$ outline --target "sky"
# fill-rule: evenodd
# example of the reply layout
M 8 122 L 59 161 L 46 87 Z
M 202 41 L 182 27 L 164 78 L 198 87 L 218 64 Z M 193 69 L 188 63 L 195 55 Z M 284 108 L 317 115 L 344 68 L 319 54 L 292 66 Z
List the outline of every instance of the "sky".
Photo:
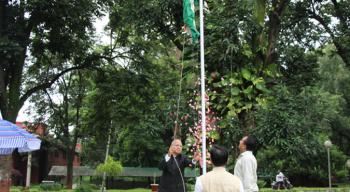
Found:
M 104 15 L 106 16 L 96 19 L 94 25 L 96 29 L 96 34 L 98 38 L 97 39 L 97 43 L 100 44 L 109 44 L 110 40 L 109 39 L 109 35 L 106 35 L 104 31 L 104 29 L 108 23 L 108 15 Z M 17 121 L 21 122 L 26 121 L 31 122 L 35 119 L 33 117 L 27 114 L 26 115 L 26 111 L 30 111 L 31 106 L 32 107 L 28 100 L 24 103 L 24 104 L 19 113 L 17 117 Z

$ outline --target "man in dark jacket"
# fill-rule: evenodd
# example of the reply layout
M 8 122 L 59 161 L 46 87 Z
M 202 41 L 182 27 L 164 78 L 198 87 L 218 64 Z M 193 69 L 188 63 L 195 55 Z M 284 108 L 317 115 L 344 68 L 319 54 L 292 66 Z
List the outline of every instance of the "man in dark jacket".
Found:
M 184 155 L 181 154 L 182 150 L 182 143 L 180 139 L 174 139 L 171 144 L 169 148 L 168 152 L 165 156 L 161 161 L 159 165 L 159 169 L 163 171 L 163 173 L 160 179 L 159 192 L 186 192 L 184 176 L 184 171 L 185 167 L 194 167 L 195 162 L 200 160 L 199 154 L 195 154 L 195 160 L 191 160 Z

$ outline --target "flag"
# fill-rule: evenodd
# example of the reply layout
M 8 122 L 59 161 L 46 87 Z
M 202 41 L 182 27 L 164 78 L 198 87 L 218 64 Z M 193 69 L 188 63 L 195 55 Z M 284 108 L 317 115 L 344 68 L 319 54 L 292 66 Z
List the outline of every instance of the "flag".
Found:
M 200 35 L 196 28 L 195 19 L 195 2 L 197 6 L 199 4 L 198 1 L 198 0 L 183 0 L 183 16 L 185 27 L 185 31 L 189 34 L 190 34 L 192 38 L 192 42 L 197 42 Z

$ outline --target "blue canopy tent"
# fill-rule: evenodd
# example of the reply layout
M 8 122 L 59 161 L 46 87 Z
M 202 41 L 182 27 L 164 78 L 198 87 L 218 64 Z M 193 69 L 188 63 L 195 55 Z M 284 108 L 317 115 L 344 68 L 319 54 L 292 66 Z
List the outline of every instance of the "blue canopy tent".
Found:
M 12 153 L 15 149 L 18 149 L 18 152 L 29 152 L 34 151 L 40 149 L 41 144 L 41 140 L 40 140 L 34 135 L 28 132 L 24 129 L 8 121 L 0 119 L 0 155 L 8 155 Z
M 16 149 L 18 149 L 18 152 L 29 152 L 39 150 L 41 145 L 41 141 L 34 135 L 28 132 L 24 129 L 8 121 L 0 119 L 0 155 L 10 155 Z M 1 182 L 0 190 L 4 192 L 9 192 L 10 190 L 11 180 L 5 180 Z M 31 158 L 31 154 L 28 155 L 27 174 L 27 180 L 30 184 L 30 166 Z

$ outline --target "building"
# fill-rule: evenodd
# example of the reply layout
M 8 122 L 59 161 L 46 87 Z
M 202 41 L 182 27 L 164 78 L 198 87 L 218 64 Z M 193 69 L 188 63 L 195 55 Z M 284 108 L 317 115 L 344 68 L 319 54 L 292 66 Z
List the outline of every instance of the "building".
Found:
M 16 122 L 17 125 L 30 132 L 39 135 L 42 141 L 41 148 L 40 150 L 32 152 L 31 183 L 36 184 L 40 183 L 44 180 L 48 180 L 48 174 L 52 166 L 66 166 L 67 164 L 65 151 L 59 149 L 53 145 L 54 138 L 48 134 L 48 132 L 46 129 L 46 125 L 41 123 L 29 125 L 28 126 L 21 122 Z M 17 185 L 24 186 L 25 184 L 27 168 L 27 153 L 21 154 L 15 151 L 12 156 L 13 160 L 12 181 L 13 185 Z M 81 161 L 78 155 L 76 154 L 73 161 L 73 166 L 80 166 Z M 78 148 L 81 146 L 79 144 Z

